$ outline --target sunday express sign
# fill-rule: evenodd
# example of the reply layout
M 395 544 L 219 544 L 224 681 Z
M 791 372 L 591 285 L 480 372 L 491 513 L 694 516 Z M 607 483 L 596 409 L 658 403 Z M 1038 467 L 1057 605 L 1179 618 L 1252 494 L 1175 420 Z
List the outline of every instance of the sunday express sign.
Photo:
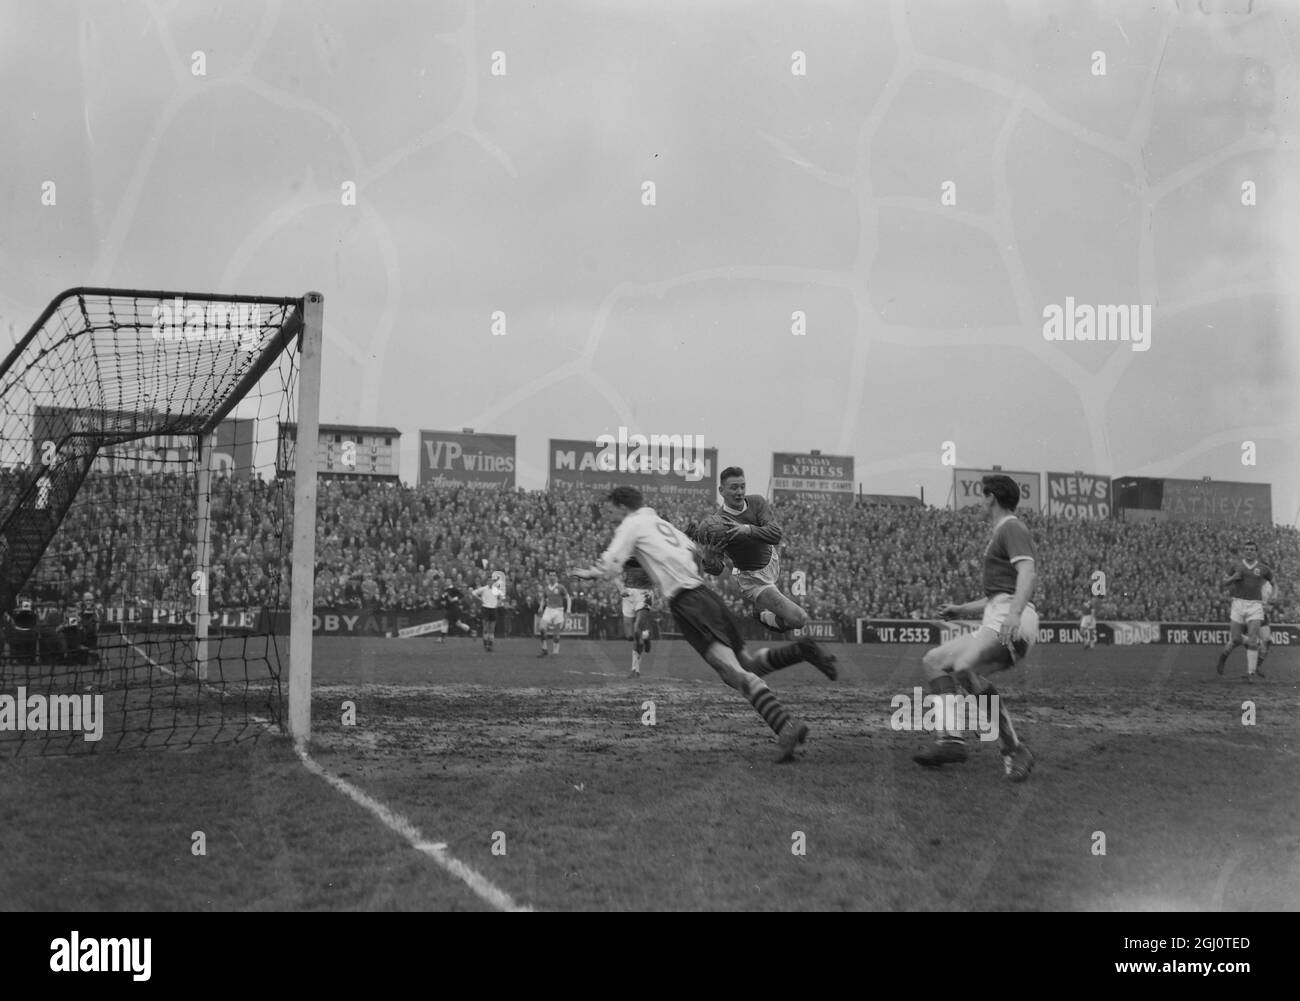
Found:
M 1109 518 L 1112 510 L 1110 477 L 1079 473 L 1061 473 L 1047 472 L 1046 477 L 1047 514 L 1071 520 L 1089 520 Z
M 772 471 L 772 500 L 809 500 L 830 501 L 848 504 L 853 502 L 854 472 L 854 458 L 850 456 L 834 456 L 806 453 L 774 453 Z

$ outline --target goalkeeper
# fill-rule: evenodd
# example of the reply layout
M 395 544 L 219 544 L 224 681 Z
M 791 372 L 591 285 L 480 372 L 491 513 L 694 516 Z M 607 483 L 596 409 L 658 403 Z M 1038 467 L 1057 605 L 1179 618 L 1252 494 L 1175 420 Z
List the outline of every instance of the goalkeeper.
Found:
M 785 632 L 807 626 L 809 619 L 808 613 L 777 588 L 780 568 L 777 547 L 783 538 L 781 526 L 777 523 L 765 498 L 760 495 L 747 495 L 744 470 L 739 467 L 729 467 L 720 474 L 720 492 L 724 503 L 700 524 L 690 523 L 682 531 L 703 547 L 703 568 L 705 573 L 716 576 L 724 571 L 722 555 L 731 560 L 742 597 L 752 609 L 753 618 L 774 632 Z

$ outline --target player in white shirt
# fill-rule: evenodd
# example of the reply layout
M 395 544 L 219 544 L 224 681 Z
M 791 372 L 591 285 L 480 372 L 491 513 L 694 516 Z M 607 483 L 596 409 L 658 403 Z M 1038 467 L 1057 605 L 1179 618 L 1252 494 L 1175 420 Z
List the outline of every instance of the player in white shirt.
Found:
M 482 622 L 481 633 L 485 652 L 493 652 L 498 610 L 506 596 L 504 574 L 500 571 L 494 571 L 489 582 L 471 591 L 472 595 L 480 601 Z
M 635 556 L 665 599 L 684 638 L 712 666 L 726 684 L 742 693 L 777 735 L 779 763 L 793 760 L 796 748 L 807 740 L 808 728 L 784 708 L 762 679 L 766 674 L 805 660 L 833 680 L 837 675 L 834 658 L 806 636 L 791 644 L 749 652 L 740 633 L 739 623 L 717 594 L 706 586 L 700 573 L 698 548 L 687 536 L 643 504 L 640 491 L 628 485 L 614 488 L 606 498 L 611 517 L 619 520 L 613 539 L 596 564 L 584 569 L 573 569 L 570 575 L 584 579 L 616 579 L 630 557 Z

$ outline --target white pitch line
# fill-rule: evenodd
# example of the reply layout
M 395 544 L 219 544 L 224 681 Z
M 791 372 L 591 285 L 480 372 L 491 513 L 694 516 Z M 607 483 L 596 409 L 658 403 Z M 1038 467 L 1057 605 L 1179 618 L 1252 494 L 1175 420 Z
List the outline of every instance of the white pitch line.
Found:
M 304 767 L 377 817 L 383 824 L 403 838 L 415 849 L 429 856 L 448 872 L 465 882 L 476 895 L 497 910 L 512 912 L 531 912 L 532 908 L 515 902 L 508 893 L 496 886 L 475 870 L 449 854 L 446 843 L 429 841 L 414 824 L 351 784 L 328 771 L 313 759 L 302 745 L 295 741 L 295 751 Z M 252 717 L 270 729 L 271 725 L 267 719 Z
M 133 642 L 128 641 L 130 646 L 152 666 L 175 678 L 177 675 L 175 672 L 153 660 L 148 654 Z
M 409 821 L 351 784 L 327 771 L 310 757 L 304 747 L 296 746 L 295 751 L 306 768 L 379 818 L 383 824 L 407 840 L 412 847 L 431 857 L 448 872 L 465 882 L 476 895 L 497 910 L 512 912 L 531 911 L 530 907 L 518 904 L 503 890 L 496 886 L 475 870 L 449 854 L 444 843 L 431 842 Z

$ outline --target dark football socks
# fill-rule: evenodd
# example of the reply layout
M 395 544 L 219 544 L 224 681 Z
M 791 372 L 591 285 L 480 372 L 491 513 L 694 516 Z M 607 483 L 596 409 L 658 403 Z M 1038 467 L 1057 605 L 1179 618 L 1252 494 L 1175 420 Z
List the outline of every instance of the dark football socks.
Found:
M 764 683 L 760 682 L 747 694 L 747 698 L 773 731 L 779 733 L 790 718 L 790 714 L 780 703 L 776 697 Z
M 927 685 L 928 693 L 942 698 L 946 696 L 955 696 L 957 692 L 957 686 L 952 674 L 944 673 L 933 679 Z M 964 744 L 964 736 L 961 732 L 941 731 L 937 737 L 937 742 L 941 744 Z
M 773 672 L 803 661 L 803 655 L 797 644 L 792 643 L 780 647 L 760 649 L 755 656 L 750 671 L 761 678 Z

